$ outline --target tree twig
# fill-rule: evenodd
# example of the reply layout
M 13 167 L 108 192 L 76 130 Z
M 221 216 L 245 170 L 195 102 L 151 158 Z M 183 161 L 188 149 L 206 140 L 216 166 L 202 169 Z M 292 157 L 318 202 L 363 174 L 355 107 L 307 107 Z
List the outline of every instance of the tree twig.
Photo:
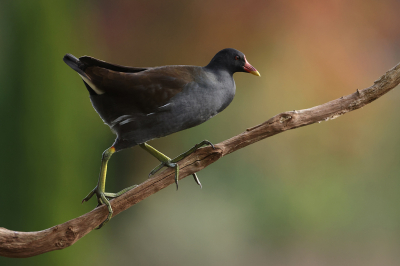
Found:
M 202 148 L 179 162 L 180 174 L 180 179 L 199 171 L 222 157 L 256 142 L 282 132 L 318 122 L 331 120 L 351 111 L 358 109 L 370 103 L 388 92 L 400 83 L 400 63 L 380 77 L 371 87 L 362 90 L 358 90 L 354 93 L 326 103 L 312 108 L 281 113 L 261 124 L 251 128 L 240 134 L 215 145 L 216 149 L 210 147 Z M 19 232 L 0 228 L 0 255 L 8 257 L 29 257 L 70 246 L 99 225 L 107 217 L 108 209 L 103 205 L 79 217 L 61 224 L 42 231 L 32 232 Z M 174 169 L 167 169 L 154 177 L 147 180 L 135 188 L 110 202 L 114 211 L 114 216 L 162 189 L 174 183 Z

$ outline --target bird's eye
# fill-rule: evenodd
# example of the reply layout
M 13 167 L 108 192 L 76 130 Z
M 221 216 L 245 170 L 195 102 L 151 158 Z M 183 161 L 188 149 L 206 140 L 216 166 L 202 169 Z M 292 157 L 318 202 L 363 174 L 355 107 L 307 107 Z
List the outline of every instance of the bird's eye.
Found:
M 240 58 L 240 56 L 235 56 L 235 60 L 239 60 Z

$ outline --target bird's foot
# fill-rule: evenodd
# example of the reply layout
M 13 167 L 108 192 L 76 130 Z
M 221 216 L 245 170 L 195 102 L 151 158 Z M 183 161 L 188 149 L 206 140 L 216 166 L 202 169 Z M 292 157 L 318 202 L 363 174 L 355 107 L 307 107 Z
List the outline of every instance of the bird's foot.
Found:
M 128 187 L 116 193 L 112 193 L 104 192 L 100 191 L 99 187 L 97 185 L 82 201 L 82 203 L 89 201 L 96 193 L 98 203 L 97 207 L 103 204 L 107 206 L 109 213 L 107 217 L 96 229 L 99 229 L 105 225 L 112 217 L 113 212 L 109 199 L 115 198 L 119 196 L 136 187 L 137 187 L 137 185 L 133 185 L 133 186 Z
M 187 151 L 183 153 L 171 160 L 171 159 L 168 160 L 164 162 L 162 162 L 149 173 L 149 178 L 163 168 L 164 166 L 167 167 L 175 168 L 176 169 L 175 176 L 175 181 L 177 189 L 178 190 L 179 167 L 177 163 L 178 162 L 194 152 L 200 148 L 205 145 L 209 145 L 214 149 L 215 149 L 214 145 L 210 142 L 207 140 L 203 140 L 203 141 L 197 144 Z M 202 186 L 198 178 L 196 173 L 193 173 L 192 175 L 196 183 L 202 188 Z

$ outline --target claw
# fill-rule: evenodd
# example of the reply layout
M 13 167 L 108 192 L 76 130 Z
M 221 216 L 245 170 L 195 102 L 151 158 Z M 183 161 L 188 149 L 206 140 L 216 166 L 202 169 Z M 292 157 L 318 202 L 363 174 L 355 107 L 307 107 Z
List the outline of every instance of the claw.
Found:
M 209 141 L 207 140 L 203 140 L 202 142 L 197 145 L 200 145 L 199 148 L 202 146 L 206 145 L 205 144 L 209 145 L 214 149 L 216 149 L 214 145 Z
M 195 181 L 200 187 L 202 190 L 202 185 L 198 178 L 196 173 L 193 173 L 192 176 L 193 176 Z
M 211 146 L 214 150 L 216 149 L 214 145 L 210 142 L 206 140 L 207 144 Z

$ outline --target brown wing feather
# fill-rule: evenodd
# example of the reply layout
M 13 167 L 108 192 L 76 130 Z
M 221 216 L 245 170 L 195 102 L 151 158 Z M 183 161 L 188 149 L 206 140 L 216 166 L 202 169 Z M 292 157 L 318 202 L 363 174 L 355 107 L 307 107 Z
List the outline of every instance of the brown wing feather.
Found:
M 109 97 L 120 99 L 121 103 L 130 103 L 132 107 L 143 113 L 155 112 L 160 107 L 168 103 L 173 96 L 182 91 L 187 84 L 194 81 L 194 67 L 186 66 L 170 66 L 150 68 L 144 71 L 133 73 L 120 72 L 104 68 L 97 66 L 92 67 L 88 67 L 85 72 L 92 82 Z

